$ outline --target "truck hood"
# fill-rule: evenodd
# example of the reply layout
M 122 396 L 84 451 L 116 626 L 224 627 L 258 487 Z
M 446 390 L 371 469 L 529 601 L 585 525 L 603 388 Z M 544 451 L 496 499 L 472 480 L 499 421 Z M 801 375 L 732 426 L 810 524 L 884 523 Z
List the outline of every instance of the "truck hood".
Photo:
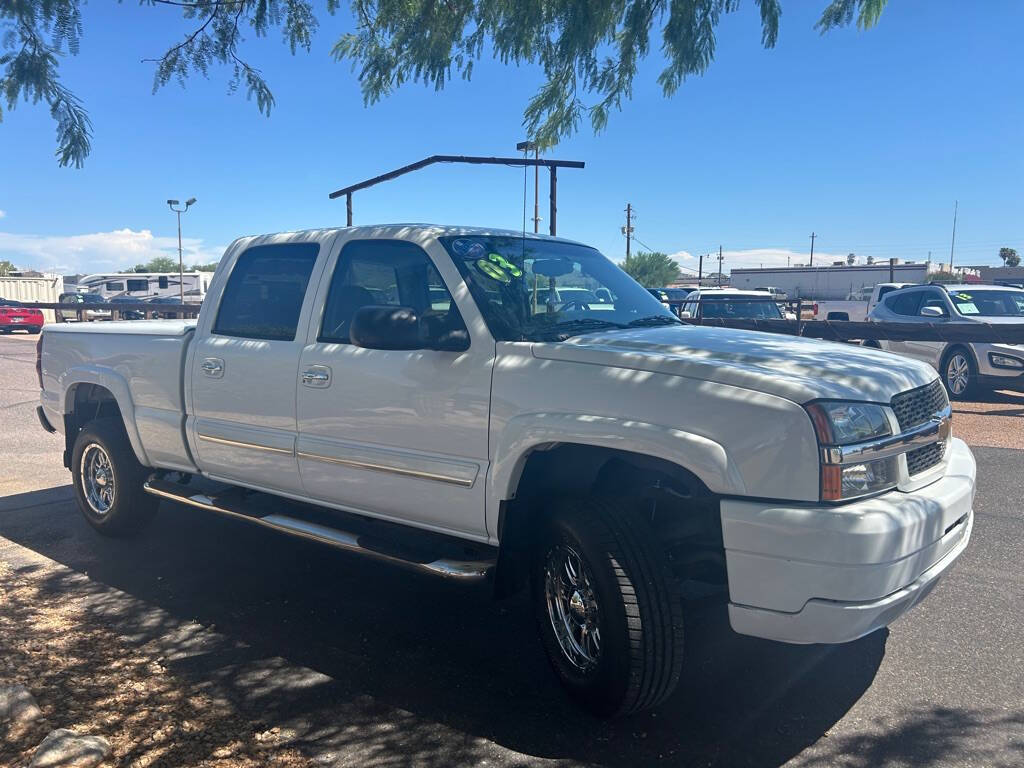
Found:
M 927 384 L 937 378 L 937 373 L 926 364 L 890 353 L 849 344 L 834 343 L 785 335 L 721 328 L 684 325 L 590 333 L 559 343 L 536 343 L 532 351 L 537 358 L 664 373 L 740 387 L 782 397 L 801 404 L 816 399 L 847 399 L 888 403 L 897 393 Z

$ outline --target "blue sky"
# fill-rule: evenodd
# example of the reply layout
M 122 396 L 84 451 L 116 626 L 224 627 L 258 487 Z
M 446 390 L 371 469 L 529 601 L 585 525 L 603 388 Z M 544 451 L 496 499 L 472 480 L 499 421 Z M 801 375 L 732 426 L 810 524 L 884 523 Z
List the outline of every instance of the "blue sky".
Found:
M 967 5 L 949 0 L 892 0 L 878 27 L 865 33 L 852 28 L 820 36 L 812 27 L 826 0 L 786 0 L 778 46 L 762 49 L 756 5 L 749 1 L 719 26 L 717 57 L 706 76 L 688 81 L 671 100 L 663 97 L 655 81 L 662 64 L 657 52 L 641 66 L 632 101 L 595 137 L 588 126 L 549 154 L 587 162 L 587 169 L 559 175 L 559 234 L 592 243 L 617 261 L 625 254 L 620 229 L 627 200 L 637 209 L 636 235 L 644 245 L 674 254 L 686 268 L 696 266 L 695 254 L 725 248 L 725 268 L 804 261 L 814 230 L 819 258 L 857 256 L 948 259 L 953 203 L 958 198 L 957 263 L 995 263 L 1002 244 L 1024 250 L 1024 70 L 1018 50 L 1024 3 L 1006 0 Z M 434 153 L 511 154 L 522 136 L 522 109 L 542 79 L 538 70 L 481 62 L 469 84 L 457 79 L 443 92 L 410 84 L 381 103 L 365 109 L 354 73 L 328 55 L 334 41 L 353 24 L 347 11 L 324 17 L 311 54 L 292 55 L 278 37 L 247 40 L 242 54 L 262 69 L 278 101 L 268 120 L 241 93 L 227 94 L 229 72 L 218 70 L 151 94 L 153 65 L 139 60 L 158 55 L 187 30 L 174 8 L 100 2 L 85 6 L 85 34 L 80 55 L 63 63 L 64 78 L 89 107 L 95 130 L 93 152 L 83 170 L 58 168 L 53 158 L 54 128 L 46 110 L 22 102 L 0 123 L 0 256 L 21 266 L 64 271 L 109 271 L 176 249 L 175 220 L 164 200 L 196 196 L 199 202 L 183 219 L 191 260 L 216 260 L 226 243 L 243 234 L 344 224 L 344 202 L 327 200 L 329 191 Z M 430 221 L 518 228 L 522 223 L 523 169 L 439 166 L 355 195 L 355 222 Z M 546 182 L 541 176 L 542 216 L 546 217 Z

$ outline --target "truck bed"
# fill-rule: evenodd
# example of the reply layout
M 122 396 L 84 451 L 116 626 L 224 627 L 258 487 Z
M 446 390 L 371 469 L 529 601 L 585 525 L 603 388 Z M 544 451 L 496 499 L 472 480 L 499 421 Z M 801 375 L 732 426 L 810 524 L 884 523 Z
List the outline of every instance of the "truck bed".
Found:
M 184 432 L 185 406 L 183 374 L 188 347 L 196 324 L 196 320 L 151 320 L 147 321 L 122 321 L 48 325 L 44 327 L 42 364 L 44 384 L 43 405 L 51 423 L 58 427 L 73 403 L 76 388 L 92 384 L 109 390 L 117 401 L 137 455 L 146 465 L 194 471 Z M 64 381 L 80 382 L 66 390 Z

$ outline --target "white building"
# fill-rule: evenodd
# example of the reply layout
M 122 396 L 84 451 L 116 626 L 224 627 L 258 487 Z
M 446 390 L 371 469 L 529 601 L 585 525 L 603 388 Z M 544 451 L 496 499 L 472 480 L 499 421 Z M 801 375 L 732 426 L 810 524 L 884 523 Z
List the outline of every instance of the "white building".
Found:
M 825 300 L 841 300 L 863 288 L 873 288 L 876 284 L 888 282 L 926 283 L 942 274 L 949 275 L 949 265 L 935 262 L 897 262 L 891 265 L 887 259 L 870 265 L 864 264 L 847 265 L 846 263 L 808 267 L 803 266 L 766 268 L 732 269 L 729 282 L 733 288 L 748 290 L 770 287 L 777 289 L 792 299 L 799 298 Z M 970 276 L 977 277 L 977 270 L 956 270 L 963 280 Z

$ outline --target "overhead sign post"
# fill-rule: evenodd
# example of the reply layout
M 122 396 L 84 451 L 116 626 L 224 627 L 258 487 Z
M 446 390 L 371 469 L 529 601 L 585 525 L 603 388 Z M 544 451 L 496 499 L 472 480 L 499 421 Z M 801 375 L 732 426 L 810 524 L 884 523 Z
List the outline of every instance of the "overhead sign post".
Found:
M 342 196 L 346 197 L 346 216 L 347 226 L 352 226 L 353 222 L 352 197 L 353 193 L 437 163 L 456 163 L 482 165 L 501 165 L 517 167 L 547 167 L 550 173 L 550 235 L 557 235 L 557 169 L 561 167 L 583 169 L 586 163 L 580 161 L 575 161 L 534 158 L 433 155 L 422 160 L 378 176 L 329 193 L 329 199 L 336 199 Z

